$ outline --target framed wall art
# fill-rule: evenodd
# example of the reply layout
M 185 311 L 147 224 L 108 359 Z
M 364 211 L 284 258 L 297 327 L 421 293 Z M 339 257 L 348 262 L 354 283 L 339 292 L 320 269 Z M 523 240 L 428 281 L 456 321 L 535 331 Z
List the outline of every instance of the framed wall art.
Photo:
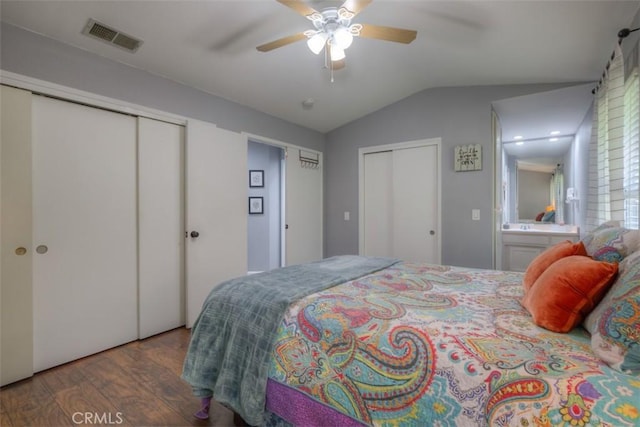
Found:
M 455 170 L 456 172 L 471 171 L 477 171 L 482 170 L 482 146 L 479 144 L 470 144 L 468 145 L 462 145 L 454 147 L 454 154 Z
M 263 202 L 263 197 L 255 197 L 251 196 L 253 197 L 249 197 L 249 214 L 262 214 L 264 213 Z
M 250 170 L 249 173 L 249 184 L 250 188 L 255 188 L 264 187 L 264 170 Z

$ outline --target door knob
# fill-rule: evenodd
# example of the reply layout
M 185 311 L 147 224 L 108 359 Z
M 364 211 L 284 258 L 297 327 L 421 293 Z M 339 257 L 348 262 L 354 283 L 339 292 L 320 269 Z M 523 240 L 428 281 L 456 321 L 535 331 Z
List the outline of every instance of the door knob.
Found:
M 435 231 L 434 230 L 430 230 L 429 234 L 431 235 L 435 235 Z
M 194 238 L 200 237 L 199 236 L 199 232 L 195 231 L 192 231 L 190 234 L 191 237 Z

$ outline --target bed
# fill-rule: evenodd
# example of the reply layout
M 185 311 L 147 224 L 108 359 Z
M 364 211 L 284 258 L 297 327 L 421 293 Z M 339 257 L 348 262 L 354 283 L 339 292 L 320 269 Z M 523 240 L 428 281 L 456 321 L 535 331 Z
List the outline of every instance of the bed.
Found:
M 635 252 L 639 236 L 619 227 L 603 226 L 581 243 L 587 254 L 564 253 L 540 271 L 540 278 L 563 276 L 551 268 L 566 260 L 606 264 L 610 275 L 601 293 L 568 333 L 553 332 L 537 324 L 540 319 L 522 304 L 539 283 L 525 291 L 523 273 L 411 263 L 388 259 L 343 256 L 226 282 L 212 290 L 194 327 L 182 377 L 193 386 L 194 393 L 205 400 L 212 397 L 241 416 L 250 425 L 349 426 L 421 425 L 494 426 L 592 425 L 615 426 L 640 425 L 640 251 Z M 615 262 L 593 259 L 595 252 L 618 256 Z

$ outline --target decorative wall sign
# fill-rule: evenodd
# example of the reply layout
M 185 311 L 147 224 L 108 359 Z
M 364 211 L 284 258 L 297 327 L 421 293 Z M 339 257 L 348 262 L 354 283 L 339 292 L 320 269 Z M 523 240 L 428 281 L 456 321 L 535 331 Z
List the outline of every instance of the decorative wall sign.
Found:
M 264 187 L 264 171 L 262 170 L 250 170 L 249 173 L 249 183 L 251 188 L 262 187 Z
M 479 144 L 470 144 L 468 145 L 462 145 L 454 147 L 454 153 L 455 171 L 475 171 L 482 170 L 482 146 Z

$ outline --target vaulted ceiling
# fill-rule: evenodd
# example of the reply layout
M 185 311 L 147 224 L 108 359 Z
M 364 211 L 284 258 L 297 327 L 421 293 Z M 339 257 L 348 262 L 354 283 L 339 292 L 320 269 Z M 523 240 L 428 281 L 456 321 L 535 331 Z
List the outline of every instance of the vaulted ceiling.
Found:
M 416 40 L 407 45 L 358 37 L 346 52 L 346 68 L 334 72 L 334 82 L 330 81 L 330 71 L 324 67 L 324 57 L 312 54 L 303 40 L 267 53 L 257 52 L 255 46 L 313 27 L 309 20 L 274 0 L 220 0 L 117 1 L 1 0 L 0 16 L 4 21 L 115 60 L 171 79 L 321 132 L 326 132 L 424 89 L 448 86 L 594 81 L 599 77 L 614 46 L 618 30 L 630 25 L 640 1 L 436 1 L 374 0 L 353 21 L 418 30 Z M 131 53 L 80 34 L 90 17 L 144 41 L 136 53 Z M 306 3 L 317 10 L 330 6 L 339 6 L 340 2 L 310 0 Z M 303 101 L 312 99 L 313 108 L 303 108 Z

